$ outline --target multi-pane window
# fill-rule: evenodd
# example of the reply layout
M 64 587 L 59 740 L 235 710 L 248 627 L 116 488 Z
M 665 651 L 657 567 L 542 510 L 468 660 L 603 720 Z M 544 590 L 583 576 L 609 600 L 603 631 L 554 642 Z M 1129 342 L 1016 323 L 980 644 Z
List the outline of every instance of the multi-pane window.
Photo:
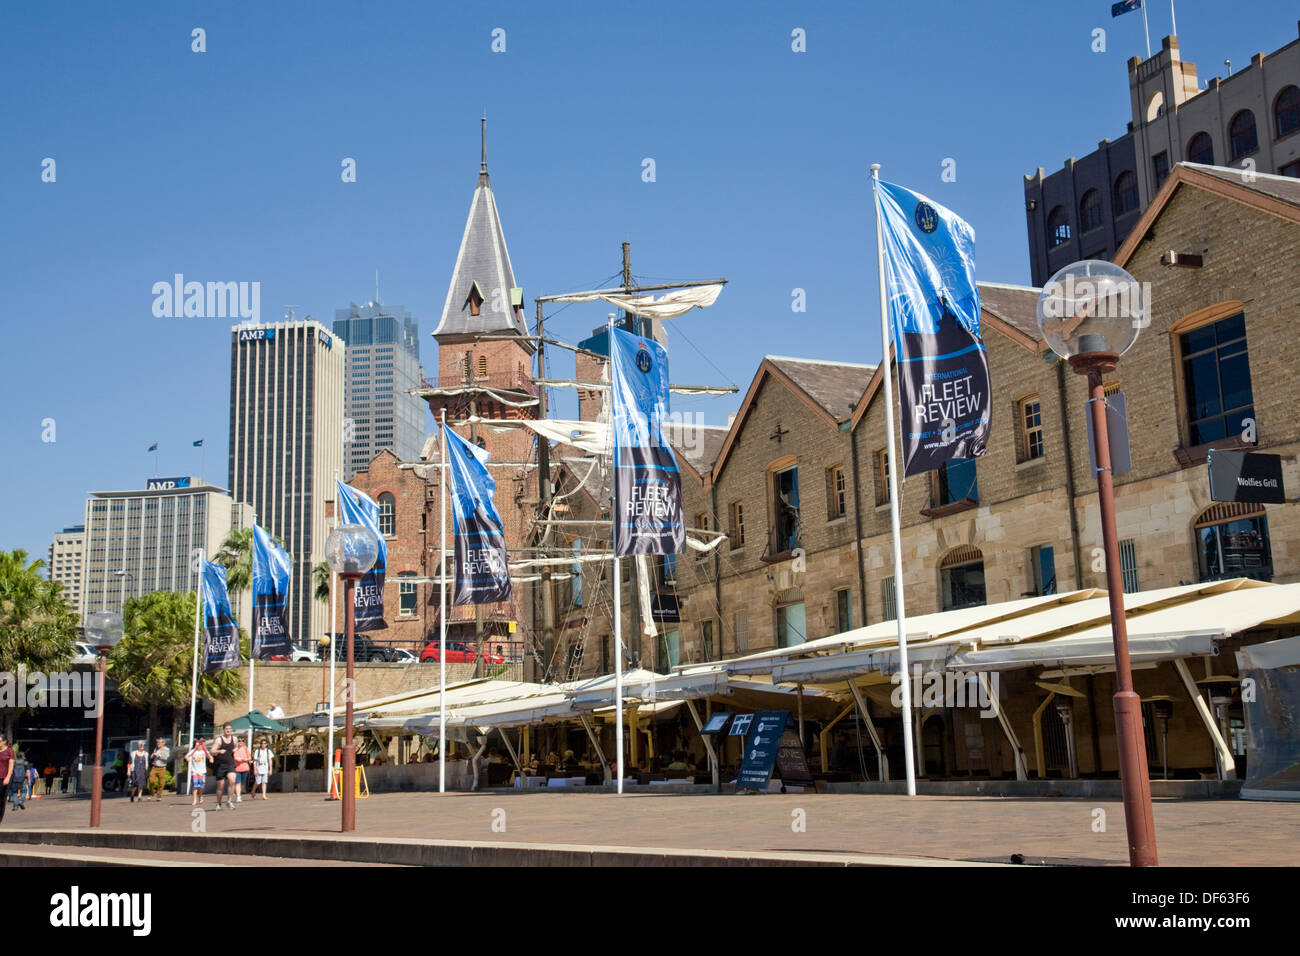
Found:
M 1044 454 L 1044 442 L 1042 421 L 1041 404 L 1038 395 L 1024 398 L 1020 403 L 1020 416 L 1023 436 L 1021 461 L 1025 461 L 1042 458 Z
M 400 584 L 399 603 L 399 614 L 404 615 L 412 615 L 416 614 L 417 595 L 418 585 L 400 580 L 401 578 L 414 577 L 414 572 L 402 572 L 399 576 Z
M 1103 224 L 1103 218 L 1102 203 L 1099 191 L 1095 189 L 1088 189 L 1080 201 L 1080 232 L 1084 233 L 1099 227 Z
M 883 448 L 876 451 L 874 457 L 875 499 L 878 506 L 888 503 L 890 496 L 890 487 L 888 457 L 888 450 Z
M 1235 160 L 1254 152 L 1258 149 L 1258 139 L 1255 119 L 1252 111 L 1247 109 L 1239 112 L 1234 116 L 1229 125 L 1229 137 L 1231 153 L 1231 158 Z
M 734 612 L 733 623 L 736 645 L 736 654 L 742 654 L 747 653 L 748 649 L 747 628 L 747 613 L 743 611 Z
M 844 633 L 853 629 L 850 597 L 851 593 L 849 589 L 845 588 L 834 591 L 835 598 L 837 633 Z
M 981 550 L 972 546 L 966 545 L 955 549 L 940 563 L 940 586 L 942 611 L 982 605 L 986 603 L 984 564 Z
M 744 509 L 742 501 L 735 501 L 730 506 L 730 520 L 729 535 L 731 549 L 741 548 L 745 542 Z
M 1136 177 L 1132 171 L 1124 171 L 1116 178 L 1113 188 L 1113 206 L 1116 217 L 1137 209 L 1139 202 L 1139 191 Z
M 1167 151 L 1162 151 L 1152 157 L 1152 168 L 1155 186 L 1156 190 L 1160 188 L 1168 177 L 1170 169 L 1169 159 Z
M 1050 247 L 1056 247 L 1069 241 L 1071 235 L 1068 217 L 1064 207 L 1057 206 L 1049 213 L 1048 222 L 1048 239 Z
M 1203 582 L 1236 577 L 1245 577 L 1268 581 L 1274 576 L 1267 519 L 1261 509 L 1251 513 L 1239 505 L 1236 509 L 1217 507 L 1209 510 L 1207 519 L 1197 522 L 1196 530 L 1200 576 Z M 1215 520 L 1221 512 L 1231 510 L 1246 512 L 1238 516 L 1229 516 L 1227 520 Z
M 1188 443 L 1194 447 L 1240 434 L 1245 430 L 1244 420 L 1254 416 L 1252 388 L 1243 313 L 1180 335 L 1188 426 Z
M 395 532 L 395 497 L 390 493 L 385 492 L 378 497 L 379 517 L 379 527 L 380 533 L 387 537 L 393 536 Z
M 1300 87 L 1291 85 L 1280 91 L 1274 103 L 1274 114 L 1276 138 L 1281 138 L 1300 129 Z
M 1125 593 L 1135 593 L 1139 591 L 1139 586 L 1135 539 L 1122 539 L 1119 543 L 1119 549 L 1121 561 L 1122 581 L 1122 588 Z
M 1188 142 L 1186 153 L 1188 162 L 1206 165 L 1213 165 L 1213 143 L 1208 133 L 1201 131 L 1194 135 Z
M 844 468 L 837 465 L 827 470 L 828 518 L 832 520 L 846 516 L 846 504 L 847 486 Z

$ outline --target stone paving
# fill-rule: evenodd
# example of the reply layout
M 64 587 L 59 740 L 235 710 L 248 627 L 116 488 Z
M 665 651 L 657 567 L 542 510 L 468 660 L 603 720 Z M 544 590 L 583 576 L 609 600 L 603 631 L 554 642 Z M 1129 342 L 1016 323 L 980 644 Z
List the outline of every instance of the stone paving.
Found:
M 1112 800 L 825 794 L 722 795 L 577 793 L 495 791 L 475 794 L 397 793 L 374 795 L 358 802 L 356 835 L 441 840 L 725 850 L 884 854 L 922 859 L 1007 862 L 1014 853 L 1034 861 L 1095 865 L 1125 864 L 1127 853 L 1122 805 Z M 1154 807 L 1160 862 L 1165 865 L 1212 866 L 1295 865 L 1300 856 L 1300 804 L 1227 800 L 1157 800 Z M 202 825 L 208 833 L 323 836 L 339 831 L 340 805 L 315 794 L 274 794 L 269 801 L 244 801 L 234 810 L 214 812 L 211 794 L 205 801 Z M 167 797 L 161 802 L 134 803 L 113 795 L 104 801 L 102 822 L 105 829 L 191 832 L 196 826 L 188 798 Z M 34 801 L 26 811 L 8 812 L 0 828 L 0 843 L 6 830 L 76 829 L 88 825 L 89 801 L 82 796 Z M 1099 810 L 1104 812 L 1104 833 L 1099 831 Z

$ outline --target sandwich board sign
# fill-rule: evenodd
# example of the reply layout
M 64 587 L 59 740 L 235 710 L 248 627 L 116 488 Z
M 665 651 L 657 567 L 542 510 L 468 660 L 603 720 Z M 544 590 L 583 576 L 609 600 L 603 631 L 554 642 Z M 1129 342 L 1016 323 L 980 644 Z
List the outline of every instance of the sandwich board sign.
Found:
M 749 790 L 766 791 L 771 778 L 780 746 L 789 717 L 789 711 L 770 711 L 755 713 L 749 734 L 745 741 L 743 761 L 736 782 L 737 790 Z

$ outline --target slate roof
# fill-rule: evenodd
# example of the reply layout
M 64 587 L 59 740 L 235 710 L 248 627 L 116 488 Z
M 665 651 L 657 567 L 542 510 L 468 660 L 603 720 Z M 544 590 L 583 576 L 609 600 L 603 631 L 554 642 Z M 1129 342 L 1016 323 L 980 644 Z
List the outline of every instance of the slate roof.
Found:
M 1037 320 L 1037 302 L 1042 289 L 1021 286 L 982 282 L 977 282 L 981 308 L 1037 341 L 1041 341 Z
M 1300 178 L 1262 173 L 1255 173 L 1252 181 L 1246 181 L 1241 168 L 1229 168 L 1184 162 L 1177 165 L 1206 174 L 1233 185 L 1254 191 L 1296 206 L 1300 207 Z
M 860 401 L 876 368 L 872 365 L 835 362 L 768 355 L 766 359 L 837 421 L 842 421 L 850 417 L 854 406 Z
M 729 431 L 729 427 L 697 425 L 673 422 L 665 424 L 665 435 L 677 455 L 685 459 L 698 474 L 707 475 L 721 452 Z
M 521 311 L 513 307 L 516 282 L 487 169 L 484 146 L 483 160 L 439 326 L 432 334 L 441 342 L 465 341 L 477 335 L 513 331 L 526 336 L 527 330 Z M 476 283 L 482 300 L 479 316 L 472 314 L 470 295 Z

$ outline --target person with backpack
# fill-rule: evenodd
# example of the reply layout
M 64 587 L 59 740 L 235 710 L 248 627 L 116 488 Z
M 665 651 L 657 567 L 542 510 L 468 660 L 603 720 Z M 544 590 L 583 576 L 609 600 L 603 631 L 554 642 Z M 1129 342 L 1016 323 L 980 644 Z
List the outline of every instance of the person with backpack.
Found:
M 256 789 L 260 785 L 262 789 L 262 799 L 267 801 L 267 790 L 273 754 L 269 747 L 266 738 L 258 740 L 258 746 L 252 754 L 253 762 L 254 784 L 249 799 L 256 798 Z

